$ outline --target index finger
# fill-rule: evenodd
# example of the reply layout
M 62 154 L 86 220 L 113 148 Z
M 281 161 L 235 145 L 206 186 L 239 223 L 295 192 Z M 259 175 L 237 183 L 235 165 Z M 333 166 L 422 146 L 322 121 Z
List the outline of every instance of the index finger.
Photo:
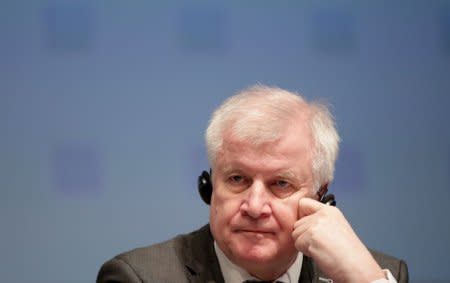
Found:
M 321 209 L 326 206 L 326 205 L 318 201 L 311 198 L 306 198 L 306 197 L 300 199 L 298 205 L 298 219 L 300 219 L 305 216 L 313 214 Z

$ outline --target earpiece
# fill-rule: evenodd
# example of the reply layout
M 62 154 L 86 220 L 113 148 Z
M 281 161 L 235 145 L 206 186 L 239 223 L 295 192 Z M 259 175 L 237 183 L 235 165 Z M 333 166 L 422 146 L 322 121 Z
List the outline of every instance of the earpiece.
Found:
M 209 205 L 211 201 L 212 189 L 213 189 L 210 175 L 207 171 L 203 171 L 201 175 L 198 178 L 198 190 L 201 197 L 204 202 Z
M 335 197 L 333 194 L 327 194 L 328 190 L 328 184 L 326 184 L 322 186 L 317 193 L 318 197 L 319 197 L 319 201 L 327 205 L 334 206 L 336 206 L 336 202 Z

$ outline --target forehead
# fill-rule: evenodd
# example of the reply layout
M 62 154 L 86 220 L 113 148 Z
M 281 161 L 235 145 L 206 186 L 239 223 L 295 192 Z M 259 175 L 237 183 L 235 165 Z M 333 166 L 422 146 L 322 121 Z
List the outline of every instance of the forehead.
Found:
M 243 170 L 255 170 L 262 173 L 275 172 L 291 172 L 296 175 L 299 174 L 303 175 L 312 172 L 312 159 L 313 143 L 310 129 L 305 123 L 298 123 L 296 124 L 288 125 L 278 140 L 257 145 L 254 144 L 250 141 L 240 139 L 228 133 L 225 134 L 222 146 L 217 155 L 216 163 L 217 169 L 223 171 L 237 168 Z

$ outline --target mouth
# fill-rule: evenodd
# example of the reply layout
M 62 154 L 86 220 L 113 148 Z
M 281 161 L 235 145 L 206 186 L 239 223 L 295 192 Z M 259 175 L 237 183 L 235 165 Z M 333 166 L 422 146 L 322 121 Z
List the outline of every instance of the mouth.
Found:
M 269 230 L 253 229 L 240 229 L 235 232 L 246 234 L 255 235 L 271 235 L 275 234 L 274 232 Z

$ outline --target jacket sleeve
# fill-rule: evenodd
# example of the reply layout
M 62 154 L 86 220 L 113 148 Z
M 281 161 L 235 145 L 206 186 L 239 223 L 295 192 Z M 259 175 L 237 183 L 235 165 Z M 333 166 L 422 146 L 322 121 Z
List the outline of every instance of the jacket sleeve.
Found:
M 98 273 L 96 282 L 99 283 L 139 283 L 143 282 L 138 276 L 131 266 L 123 260 L 118 258 L 113 258 L 102 265 Z
M 409 277 L 408 268 L 406 262 L 402 260 L 400 260 L 399 268 L 397 276 L 395 276 L 397 279 L 398 283 L 408 283 L 409 281 Z

